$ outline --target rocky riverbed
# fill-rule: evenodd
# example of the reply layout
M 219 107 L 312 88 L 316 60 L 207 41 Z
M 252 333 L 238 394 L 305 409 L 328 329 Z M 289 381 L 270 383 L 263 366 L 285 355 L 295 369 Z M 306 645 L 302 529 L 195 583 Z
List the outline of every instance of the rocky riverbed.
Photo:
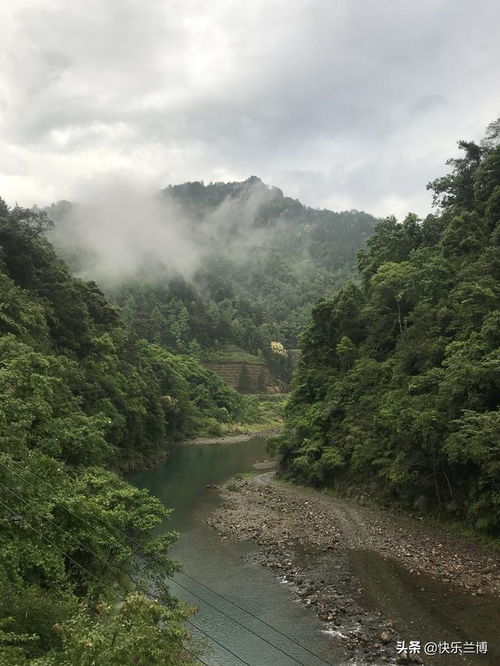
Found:
M 276 573 L 284 583 L 288 583 L 296 598 L 313 609 L 325 624 L 325 630 L 340 641 L 346 650 L 347 660 L 357 664 L 412 663 L 439 664 L 494 663 L 486 660 L 472 661 L 460 658 L 449 660 L 443 655 L 435 659 L 418 655 L 398 654 L 395 643 L 403 638 L 397 618 L 392 618 L 370 601 L 364 587 L 368 579 L 364 576 L 363 566 L 373 567 L 373 575 L 384 575 L 388 558 L 418 580 L 418 575 L 442 584 L 461 587 L 471 597 L 480 597 L 485 594 L 500 596 L 500 556 L 493 551 L 452 533 L 444 533 L 423 524 L 417 519 L 330 496 L 275 480 L 273 471 L 240 479 L 234 479 L 219 488 L 225 503 L 208 518 L 208 522 L 225 538 L 255 542 L 260 547 L 252 559 Z

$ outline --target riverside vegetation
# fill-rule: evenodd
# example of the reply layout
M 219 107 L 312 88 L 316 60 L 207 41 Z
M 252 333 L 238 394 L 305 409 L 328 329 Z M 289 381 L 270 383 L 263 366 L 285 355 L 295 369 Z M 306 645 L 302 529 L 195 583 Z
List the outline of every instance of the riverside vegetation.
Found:
M 169 595 L 160 582 L 176 568 L 166 554 L 176 534 L 152 535 L 151 528 L 168 518 L 169 512 L 158 500 L 126 483 L 111 468 L 125 470 L 151 461 L 164 453 L 168 442 L 197 433 L 208 422 L 230 420 L 241 408 L 240 396 L 189 356 L 181 357 L 135 336 L 121 321 L 117 308 L 109 304 L 95 284 L 73 278 L 42 235 L 50 225 L 46 215 L 17 207 L 11 210 L 0 201 L 0 278 L 2 301 L 0 312 L 0 656 L 1 665 L 112 664 L 192 664 L 193 657 L 184 647 L 189 641 L 182 622 L 191 612 Z M 160 604 L 141 592 L 139 564 L 148 563 L 148 581 L 154 581 Z
M 461 141 L 462 157 L 450 160 L 451 172 L 429 184 L 440 212 L 421 220 L 410 214 L 402 223 L 391 217 L 380 222 L 357 259 L 362 284 L 347 283 L 334 298 L 322 300 L 313 308 L 312 321 L 302 336 L 302 358 L 286 413 L 285 431 L 275 444 L 283 459 L 283 472 L 291 478 L 314 485 L 372 497 L 379 501 L 456 521 L 486 536 L 500 537 L 500 199 L 500 122 L 492 123 L 482 145 Z

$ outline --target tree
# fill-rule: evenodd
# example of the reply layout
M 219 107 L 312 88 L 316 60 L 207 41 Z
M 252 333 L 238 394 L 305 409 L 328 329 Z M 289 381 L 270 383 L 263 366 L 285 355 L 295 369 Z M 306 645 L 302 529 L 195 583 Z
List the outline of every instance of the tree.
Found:
M 474 190 L 474 175 L 484 153 L 483 148 L 474 143 L 460 140 L 458 144 L 459 148 L 465 152 L 464 158 L 451 158 L 446 163 L 453 167 L 452 173 L 436 179 L 427 185 L 427 189 L 433 190 L 433 204 L 443 209 L 460 208 L 464 210 L 473 210 L 475 201 Z
M 251 391 L 252 385 L 250 373 L 248 367 L 247 363 L 242 363 L 241 365 L 238 384 L 238 390 L 242 393 L 246 393 Z
M 389 262 L 382 265 L 371 279 L 370 284 L 376 298 L 383 309 L 395 312 L 400 334 L 402 334 L 404 325 L 403 314 L 411 307 L 412 301 L 412 291 L 416 276 L 416 270 L 409 261 L 399 263 Z
M 22 240 L 31 241 L 39 237 L 54 228 L 54 222 L 50 219 L 45 211 L 33 209 L 23 208 L 16 205 L 10 213 L 10 220 L 18 227 Z
M 188 638 L 182 623 L 190 612 L 172 597 L 164 579 L 178 568 L 168 555 L 177 533 L 153 531 L 170 513 L 157 499 L 127 483 L 108 468 L 127 470 L 168 452 L 169 442 L 197 432 L 204 420 L 230 420 L 240 407 L 240 396 L 192 358 L 179 356 L 136 337 L 96 285 L 73 278 L 42 235 L 46 229 L 43 215 L 18 209 L 11 212 L 5 206 L 0 212 L 0 617 L 0 660 L 1 664 L 51 666 L 58 664 L 192 664 L 192 655 L 183 648 Z M 154 603 L 140 591 L 145 587 L 141 571 L 146 563 L 148 581 L 163 603 Z

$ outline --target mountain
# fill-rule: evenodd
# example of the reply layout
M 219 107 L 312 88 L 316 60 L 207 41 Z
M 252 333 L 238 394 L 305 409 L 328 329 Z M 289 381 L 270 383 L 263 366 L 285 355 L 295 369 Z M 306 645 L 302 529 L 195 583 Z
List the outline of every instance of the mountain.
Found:
M 121 306 L 126 322 L 141 336 L 175 351 L 204 357 L 242 351 L 263 359 L 273 371 L 283 378 L 288 374 L 287 364 L 272 350 L 271 343 L 278 343 L 288 350 L 298 347 L 298 337 L 309 317 L 312 304 L 320 298 L 333 294 L 347 279 L 356 277 L 355 260 L 357 250 L 364 246 L 377 221 L 370 215 L 359 211 L 335 212 L 310 208 L 283 194 L 279 188 L 266 186 L 259 178 L 253 176 L 242 182 L 212 183 L 193 182 L 170 186 L 153 196 L 130 200 L 128 192 L 121 190 L 90 204 L 71 204 L 62 201 L 46 210 L 57 226 L 50 236 L 57 249 L 77 274 L 96 279 L 112 300 Z

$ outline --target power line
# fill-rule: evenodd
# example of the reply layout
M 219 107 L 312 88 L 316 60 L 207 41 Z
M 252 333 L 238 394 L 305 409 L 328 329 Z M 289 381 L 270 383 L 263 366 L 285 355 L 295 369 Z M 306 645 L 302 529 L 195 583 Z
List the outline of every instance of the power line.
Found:
M 165 576 L 170 580 L 193 596 L 223 615 L 233 622 L 269 645 L 294 661 L 301 666 L 306 666 L 292 655 L 237 620 L 233 617 L 210 602 L 175 580 L 169 576 Z M 99 560 L 119 573 L 124 573 L 129 576 L 134 583 L 135 583 L 128 572 L 119 567 L 113 565 L 92 549 L 84 544 L 55 522 L 48 518 L 44 517 L 43 518 L 61 532 L 69 537 L 82 548 L 94 556 Z M 0 486 L 9 492 L 30 507 L 31 503 L 6 485 L 0 482 Z
M 277 646 L 233 618 L 229 615 L 187 588 L 180 583 L 179 586 L 217 611 L 246 630 L 292 659 L 301 666 L 306 666 L 300 662 Z M 78 566 L 90 576 L 103 584 L 97 576 L 75 560 L 68 554 L 37 530 L 29 523 L 23 519 L 23 522 L 42 537 L 49 543 Z M 61 532 L 71 538 L 85 550 L 106 564 L 110 564 L 101 556 L 74 537 L 60 526 L 48 518 L 42 516 L 43 520 L 47 521 Z M 206 632 L 187 619 L 186 621 L 200 631 L 208 636 L 212 640 L 246 664 L 248 663 Z M 31 506 L 30 502 L 4 484 L 0 482 L 0 486 L 20 500 L 26 505 Z M 126 571 L 113 565 L 109 565 L 119 573 L 124 573 L 130 576 Z M 0 502 L 13 513 L 3 502 Z M 139 588 L 139 591 L 145 593 L 145 591 Z M 104 584 L 106 588 L 111 589 L 110 587 Z M 171 581 L 171 578 L 167 576 Z
M 111 594 L 115 596 L 116 599 L 122 599 L 119 593 L 104 582 L 99 579 L 96 575 L 91 572 L 75 560 L 67 553 L 22 517 L 22 522 L 28 526 L 31 530 L 37 534 L 54 548 L 59 551 L 62 555 L 68 559 L 90 576 L 95 579 L 104 587 L 109 590 Z M 206 666 L 209 665 L 196 655 L 188 648 L 182 645 L 182 648 L 195 657 L 198 661 Z M 1 500 L 0 503 L 13 517 L 17 517 L 17 513 Z
M 170 577 L 167 577 L 175 584 L 186 591 L 193 596 L 217 611 L 248 632 L 252 634 L 269 645 L 294 661 L 301 666 L 306 666 L 303 663 L 287 652 L 276 645 L 237 620 L 233 617 L 214 605 L 204 598 L 200 596 L 174 579 Z
M 289 636 L 273 626 L 250 611 L 244 608 L 189 574 L 182 571 L 182 574 L 239 609 L 261 623 L 285 638 L 298 647 L 328 666 L 332 666 L 332 664 L 308 648 L 299 643 Z M 166 575 L 173 582 L 216 610 L 258 637 L 265 642 L 300 664 L 301 662 L 249 628 L 239 622 L 209 602 L 187 588 L 183 586 L 170 576 Z M 142 549 L 142 544 L 132 537 L 93 512 L 90 513 L 105 526 L 131 542 L 138 547 Z M 60 506 L 93 529 L 94 525 L 68 507 L 52 497 L 52 499 L 56 505 Z M 26 478 L 24 477 L 4 463 L 0 460 L 0 465 L 17 476 L 17 477 L 26 482 Z M 30 470 L 25 470 L 32 476 L 47 486 L 51 487 L 49 483 L 44 479 Z M 125 573 L 130 576 L 126 571 Z
M 142 548 L 142 545 L 132 537 L 113 525 L 101 517 L 92 512 L 95 518 L 104 525 L 127 539 L 136 545 Z M 88 526 L 94 530 L 95 526 L 83 517 L 75 512 L 66 505 L 55 499 L 52 494 L 51 498 L 54 503 L 67 511 L 67 512 L 76 517 Z M 0 465 L 15 475 L 22 480 L 26 482 L 26 478 L 1 461 L 0 460 Z M 44 479 L 32 471 L 30 470 L 25 470 L 32 476 L 47 486 L 52 489 L 52 486 Z M 17 461 L 11 461 L 15 463 Z
M 230 603 L 288 640 L 309 654 L 328 666 L 333 666 L 327 661 L 313 651 L 299 643 L 289 636 L 254 614 L 218 592 L 189 574 L 182 571 L 182 575 L 184 575 L 192 580 L 196 583 L 204 587 L 217 596 Z M 140 548 L 143 546 L 135 539 L 96 514 L 92 511 L 92 515 L 104 525 Z M 55 503 L 60 506 L 93 529 L 94 525 L 65 505 L 52 498 Z M 50 487 L 47 481 L 30 470 L 25 470 L 35 478 Z M 27 481 L 24 477 L 0 461 L 0 465 L 12 472 L 22 480 Z M 222 610 L 213 608 L 224 614 Z M 189 590 L 192 595 L 198 596 Z M 258 636 L 267 642 L 264 637 Z M 171 580 L 173 580 L 170 576 L 166 576 Z M 204 599 L 205 603 L 211 604 Z M 281 650 L 276 645 L 276 649 Z M 297 661 L 294 657 L 291 658 Z M 179 583 L 175 583 L 181 586 Z
M 196 583 L 204 587 L 208 590 L 249 615 L 269 628 L 285 638 L 328 666 L 332 666 L 332 664 L 304 646 L 297 642 L 289 636 L 278 629 L 250 611 L 246 609 L 222 594 L 212 589 L 212 588 L 184 571 L 179 572 L 194 581 Z
M 196 660 L 205 666 L 209 666 L 210 665 L 198 656 L 192 651 L 188 648 L 184 646 L 183 645 L 183 649 L 193 656 Z
M 22 522 L 28 526 L 31 530 L 37 534 L 54 548 L 64 555 L 65 557 L 83 571 L 92 578 L 96 579 L 101 585 L 110 591 L 119 598 L 120 596 L 117 592 L 106 583 L 102 581 L 94 574 L 78 562 L 41 532 L 34 527 L 22 517 Z M 17 517 L 17 514 L 10 507 L 0 500 L 0 504 L 10 512 L 12 516 Z
M 95 513 L 91 511 L 92 516 L 110 530 L 114 530 L 115 533 L 121 537 L 131 542 L 139 548 L 143 548 L 143 545 L 135 539 Z M 49 495 L 50 499 L 53 501 L 55 505 L 60 507 L 78 519 L 92 529 L 96 526 L 79 514 L 74 511 L 66 505 L 56 499 L 53 495 Z M 26 478 L 0 460 L 0 465 L 29 485 L 34 488 L 33 484 L 29 483 Z M 52 486 L 44 479 L 32 471 L 30 470 L 24 470 L 36 479 L 48 487 L 52 489 Z M 97 554 L 93 553 L 98 557 L 100 557 Z M 11 461 L 15 463 L 17 461 Z
M 99 560 L 104 563 L 105 566 L 109 566 L 119 573 L 128 573 L 112 564 L 109 560 L 105 560 L 105 558 L 96 552 L 87 545 L 83 543 L 66 530 L 46 516 L 42 516 L 43 520 L 48 522 L 61 532 L 69 537 L 82 548 L 94 556 Z M 28 506 L 32 506 L 32 502 L 30 502 L 24 498 L 7 486 L 0 482 L 0 486 L 12 494 Z
M 186 622 L 206 636 L 215 643 L 234 656 L 240 661 L 247 666 L 252 666 L 248 662 L 234 652 L 198 626 L 188 619 Z

